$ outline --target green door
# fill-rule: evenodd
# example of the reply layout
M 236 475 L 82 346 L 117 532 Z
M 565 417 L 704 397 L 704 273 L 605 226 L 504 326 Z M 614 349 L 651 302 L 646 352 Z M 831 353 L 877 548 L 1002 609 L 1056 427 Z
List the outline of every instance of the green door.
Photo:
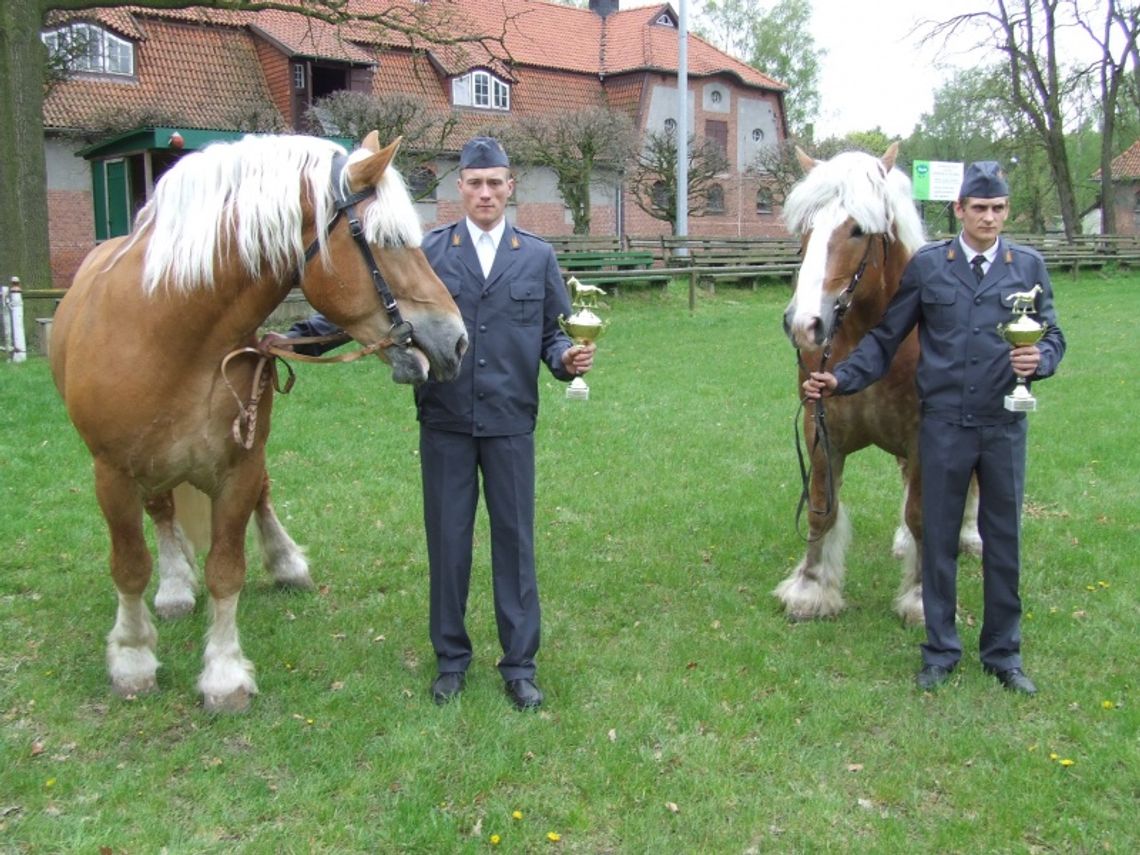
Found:
M 127 234 L 130 227 L 130 210 L 129 179 L 126 161 L 121 158 L 113 160 L 96 160 L 91 163 L 95 234 L 96 241 L 103 241 L 116 236 Z

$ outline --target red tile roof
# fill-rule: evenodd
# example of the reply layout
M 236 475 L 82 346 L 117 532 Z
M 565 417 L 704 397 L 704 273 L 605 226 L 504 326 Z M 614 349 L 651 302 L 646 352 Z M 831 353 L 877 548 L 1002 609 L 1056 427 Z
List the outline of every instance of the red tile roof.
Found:
M 538 0 L 396 0 L 407 15 L 431 15 L 451 33 L 482 33 L 490 39 L 501 39 L 509 55 L 504 62 L 497 44 L 459 43 L 448 46 L 425 46 L 431 61 L 408 53 L 409 39 L 390 31 L 383 33 L 368 23 L 336 24 L 281 11 L 235 12 L 196 8 L 167 10 L 125 6 L 51 15 L 50 23 L 77 18 L 98 21 L 117 33 L 137 41 L 137 81 L 77 76 L 54 87 L 45 102 L 45 124 L 50 128 L 84 127 L 99 112 L 161 108 L 187 127 L 233 127 L 235 118 L 269 103 L 268 86 L 256 57 L 253 34 L 268 40 L 290 55 L 374 66 L 374 92 L 415 92 L 426 99 L 426 110 L 451 110 L 448 77 L 479 67 L 489 67 L 512 82 L 512 115 L 569 110 L 605 102 L 636 115 L 646 72 L 675 72 L 679 52 L 676 27 L 653 23 L 663 14 L 674 15 L 668 4 L 613 13 L 604 19 L 589 10 Z M 688 43 L 689 75 L 731 74 L 746 86 L 778 91 L 787 87 L 691 35 Z M 508 118 L 492 111 L 463 111 L 461 129 L 478 130 Z M 393 0 L 350 0 L 350 10 L 357 16 L 377 15 L 393 6 Z
M 1129 148 L 1111 161 L 1111 173 L 1113 180 L 1131 179 L 1140 178 L 1140 139 L 1137 139 Z
M 57 129 L 89 128 L 116 115 L 146 114 L 151 122 L 176 124 L 193 128 L 228 129 L 243 127 L 242 119 L 255 111 L 265 111 L 272 102 L 251 38 L 240 29 L 224 26 L 203 26 L 195 23 L 135 16 L 131 25 L 137 28 L 141 49 L 136 52 L 136 75 L 134 79 L 108 76 L 78 75 L 52 87 L 44 101 L 44 126 Z

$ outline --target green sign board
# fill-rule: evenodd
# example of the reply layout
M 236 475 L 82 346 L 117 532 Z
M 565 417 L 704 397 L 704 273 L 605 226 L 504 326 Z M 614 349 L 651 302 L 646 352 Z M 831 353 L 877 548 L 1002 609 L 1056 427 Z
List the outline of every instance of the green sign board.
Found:
M 912 197 L 917 200 L 952 201 L 957 199 L 963 176 L 964 166 L 962 162 L 924 161 L 915 160 L 912 167 Z

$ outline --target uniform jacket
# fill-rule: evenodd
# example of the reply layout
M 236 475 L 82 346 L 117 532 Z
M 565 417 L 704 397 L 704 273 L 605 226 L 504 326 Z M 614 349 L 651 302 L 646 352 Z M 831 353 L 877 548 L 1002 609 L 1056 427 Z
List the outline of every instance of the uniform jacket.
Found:
M 470 343 L 457 378 L 444 384 L 430 380 L 415 389 L 418 418 L 425 425 L 435 429 L 484 436 L 504 436 L 533 432 L 538 417 L 538 367 L 543 361 L 558 380 L 573 379 L 561 362 L 562 354 L 574 344 L 558 325 L 558 316 L 572 313 L 567 293 L 552 247 L 542 239 L 507 223 L 489 276 L 485 280 L 465 219 L 430 231 L 423 240 L 423 250 L 432 268 L 449 290 L 463 316 Z
M 1056 322 L 1051 285 L 1042 257 L 1034 250 L 1000 240 L 997 255 L 982 281 L 978 283 L 956 237 L 920 248 L 905 268 L 898 291 L 877 326 L 866 334 L 852 353 L 834 371 L 839 395 L 857 392 L 884 375 L 900 343 L 918 323 L 920 355 L 916 379 L 923 415 L 964 426 L 1001 424 L 1024 418 L 1024 413 L 1011 413 L 1004 408 L 1004 398 L 1013 388 L 1016 380 L 1009 358 L 1010 346 L 1001 336 L 997 327 L 1012 320 L 1010 295 L 1041 285 L 1044 291 L 1036 297 L 1036 319 L 1049 327 L 1038 344 L 1042 359 L 1032 380 L 1052 376 L 1065 352 L 1066 340 Z

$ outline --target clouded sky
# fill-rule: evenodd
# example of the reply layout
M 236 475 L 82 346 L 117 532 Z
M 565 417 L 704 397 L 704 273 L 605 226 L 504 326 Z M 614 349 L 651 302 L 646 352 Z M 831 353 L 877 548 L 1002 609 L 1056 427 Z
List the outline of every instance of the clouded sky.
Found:
M 920 48 L 918 35 L 910 34 L 916 23 L 925 20 L 946 20 L 957 12 L 984 8 L 983 0 L 810 0 L 813 11 L 812 32 L 817 48 L 825 50 L 820 77 L 821 111 L 816 123 L 816 139 L 879 126 L 891 136 L 908 136 L 922 113 L 933 108 L 933 90 L 950 75 L 947 70 L 935 68 L 936 61 L 964 62 L 962 57 L 936 56 L 933 48 Z M 703 4 L 702 0 L 688 0 L 689 29 L 695 29 L 697 11 Z M 661 0 L 621 0 L 621 9 L 660 4 Z M 673 9 L 679 9 L 680 0 L 672 0 Z

